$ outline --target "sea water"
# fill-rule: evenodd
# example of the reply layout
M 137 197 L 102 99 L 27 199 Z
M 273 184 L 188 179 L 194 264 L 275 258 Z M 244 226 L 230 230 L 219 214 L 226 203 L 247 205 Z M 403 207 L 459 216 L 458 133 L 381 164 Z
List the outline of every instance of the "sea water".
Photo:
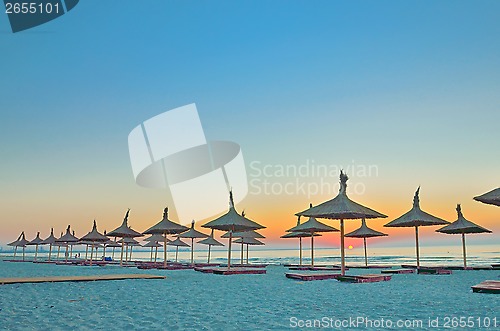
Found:
M 393 275 L 392 280 L 385 282 L 361 284 L 342 283 L 335 280 L 303 282 L 285 278 L 286 267 L 276 264 L 268 266 L 266 275 L 239 275 L 225 276 L 196 272 L 192 270 L 141 270 L 116 266 L 92 267 L 6 262 L 0 263 L 0 277 L 14 277 L 140 273 L 159 274 L 168 277 L 163 280 L 132 280 L 67 283 L 12 284 L 0 286 L 0 329 L 5 330 L 183 330 L 291 330 L 316 328 L 339 330 L 448 330 L 455 324 L 457 330 L 500 330 L 500 299 L 498 295 L 473 293 L 470 287 L 488 279 L 499 280 L 499 270 L 455 271 L 450 275 L 423 275 L 411 274 Z M 288 250 L 272 251 L 250 251 L 253 260 L 259 262 L 296 262 L 296 256 L 288 256 Z M 412 255 L 400 250 L 389 255 L 370 258 L 374 264 L 387 263 L 414 262 Z M 471 258 L 481 264 L 497 261 L 498 253 L 493 246 L 478 253 L 471 249 Z M 457 264 L 460 260 L 459 255 L 451 261 L 443 260 L 442 251 L 426 255 L 426 263 Z M 338 262 L 338 257 L 329 250 L 318 250 L 318 263 Z M 379 273 L 376 269 L 350 269 L 349 274 Z M 216 259 L 223 261 L 227 252 L 215 251 Z M 348 255 L 348 262 L 360 262 L 362 258 Z M 194 256 L 201 259 L 207 254 L 201 251 Z M 183 251 L 183 260 L 189 256 L 187 251 Z

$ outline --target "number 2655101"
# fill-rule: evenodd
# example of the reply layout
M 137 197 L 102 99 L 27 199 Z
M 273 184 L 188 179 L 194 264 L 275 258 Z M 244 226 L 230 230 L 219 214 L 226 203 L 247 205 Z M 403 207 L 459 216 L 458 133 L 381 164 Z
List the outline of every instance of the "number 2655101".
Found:
M 50 2 L 44 3 L 25 2 L 21 3 L 13 3 L 5 2 L 6 10 L 6 14 L 46 14 L 59 13 L 59 2 L 54 3 L 54 4 Z

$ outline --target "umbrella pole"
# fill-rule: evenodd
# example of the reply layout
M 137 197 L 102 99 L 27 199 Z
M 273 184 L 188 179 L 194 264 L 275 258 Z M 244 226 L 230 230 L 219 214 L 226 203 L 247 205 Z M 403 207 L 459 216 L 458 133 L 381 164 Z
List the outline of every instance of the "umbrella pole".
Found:
M 73 246 L 72 244 L 70 248 L 70 252 L 69 256 L 71 257 L 72 256 L 72 252 Z
M 92 266 L 93 256 L 93 254 L 94 246 L 92 242 L 91 249 L 90 262 L 90 266 Z
M 176 246 L 176 251 L 175 260 L 176 264 L 178 260 L 178 252 L 179 246 Z
M 88 257 L 88 249 L 89 245 L 87 244 L 86 244 L 85 259 L 86 261 Z
M 311 235 L 311 266 L 314 267 L 314 237 L 315 236 Z
M 25 247 L 23 247 L 23 261 L 25 261 Z
M 103 253 L 103 257 L 105 261 L 106 259 L 106 253 L 105 255 L 106 251 L 106 244 L 104 244 Z
M 228 269 L 230 269 L 231 259 L 231 252 L 232 236 L 232 231 L 231 229 L 230 234 L 228 246 Z
M 68 258 L 68 253 L 69 243 L 66 247 L 65 254 L 65 261 L 67 264 Z
M 132 259 L 132 254 L 133 246 L 130 246 L 130 253 L 129 260 L 131 263 Z
M 154 263 L 156 263 L 157 259 L 158 246 L 155 247 L 155 252 Z
M 249 249 L 249 244 L 247 244 L 246 249 L 246 263 L 248 264 Z
M 302 266 L 302 239 L 303 238 L 299 237 L 299 266 Z
M 18 246 L 15 246 L 13 259 L 15 259 Z
M 419 258 L 420 257 L 419 250 L 419 241 L 418 230 L 418 226 L 415 226 L 416 245 L 416 253 L 417 265 L 417 269 L 421 268 L 420 267 L 420 263 Z
M 192 239 L 191 250 L 191 264 L 194 264 L 194 238 L 190 238 Z
M 166 232 L 164 235 L 164 267 L 168 266 L 167 265 L 167 243 Z
M 150 260 L 151 263 L 153 260 L 153 247 L 151 247 Z
M 241 260 L 240 262 L 243 266 L 244 262 L 244 244 L 242 241 L 241 246 Z
M 466 248 L 465 239 L 465 235 L 466 234 L 462 233 L 462 242 L 463 250 L 463 254 L 464 270 L 467 266 L 466 259 Z
M 52 260 L 51 259 L 52 244 L 50 244 L 49 247 L 49 252 L 48 261 Z
M 123 266 L 123 258 L 124 246 L 125 244 L 122 239 L 121 251 L 120 260 L 120 266 Z
M 365 266 L 368 266 L 367 259 L 367 247 L 366 242 L 366 238 L 367 237 L 363 238 L 364 243 L 364 247 L 365 261 Z
M 59 260 L 60 248 L 62 246 L 58 246 L 58 250 L 57 254 L 56 259 Z
M 36 263 L 37 260 L 38 246 L 37 244 L 36 247 L 34 260 Z
M 340 224 L 341 248 L 341 275 L 344 276 L 345 274 L 345 256 L 344 237 L 344 220 L 342 219 L 340 220 Z
M 210 259 L 211 245 L 207 245 L 209 246 L 208 251 L 208 257 L 207 264 L 211 263 L 210 262 Z

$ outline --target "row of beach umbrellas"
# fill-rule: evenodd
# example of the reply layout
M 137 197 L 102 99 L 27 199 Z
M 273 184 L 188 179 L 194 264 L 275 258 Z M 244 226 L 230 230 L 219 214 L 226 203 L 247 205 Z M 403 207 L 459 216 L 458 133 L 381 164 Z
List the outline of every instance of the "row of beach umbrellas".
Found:
M 349 199 L 347 195 L 347 184 L 348 176 L 341 171 L 340 176 L 340 189 L 338 195 L 334 198 L 314 207 L 310 204 L 310 208 L 296 214 L 299 218 L 296 226 L 288 230 L 282 238 L 299 238 L 300 246 L 300 264 L 302 264 L 302 238 L 311 237 L 311 265 L 314 266 L 314 236 L 327 232 L 336 232 L 340 230 L 320 222 L 315 218 L 333 219 L 340 220 L 341 275 L 345 275 L 345 248 L 344 237 L 363 238 L 364 244 L 365 265 L 368 265 L 366 243 L 367 238 L 374 237 L 387 236 L 387 234 L 369 228 L 366 224 L 366 219 L 381 218 L 386 218 L 387 216 L 367 207 L 361 205 Z M 412 208 L 406 213 L 383 226 L 388 227 L 415 227 L 416 256 L 417 268 L 420 268 L 419 235 L 419 227 L 425 226 L 446 225 L 436 231 L 448 234 L 461 234 L 462 238 L 464 267 L 467 267 L 466 254 L 465 235 L 473 233 L 491 233 L 491 231 L 476 224 L 464 218 L 460 205 L 457 205 L 457 220 L 450 224 L 449 222 L 423 211 L 420 207 L 419 187 L 414 196 Z M 500 188 L 473 199 L 482 202 L 500 206 Z M 344 220 L 361 219 L 361 227 L 354 231 L 347 234 L 344 233 Z M 300 216 L 310 217 L 307 221 L 300 225 Z
M 91 264 L 93 256 L 93 248 L 99 245 L 108 246 L 117 245 L 121 247 L 120 265 L 123 264 L 124 249 L 130 248 L 130 256 L 133 246 L 140 244 L 133 239 L 150 233 L 146 247 L 151 247 L 151 261 L 153 254 L 153 249 L 160 247 L 163 241 L 164 252 L 163 261 L 167 266 L 167 245 L 177 246 L 176 253 L 176 261 L 178 253 L 178 247 L 191 246 L 191 263 L 194 263 L 194 239 L 203 239 L 198 242 L 209 246 L 208 260 L 209 264 L 211 246 L 224 246 L 214 238 L 214 230 L 227 232 L 221 238 L 228 238 L 228 253 L 227 266 L 231 267 L 232 242 L 241 244 L 241 264 L 244 260 L 244 245 L 247 245 L 247 263 L 248 261 L 248 245 L 263 245 L 258 239 L 264 237 L 255 231 L 266 228 L 246 217 L 244 212 L 240 214 L 235 209 L 232 192 L 229 191 L 229 208 L 225 214 L 201 226 L 212 230 L 211 234 L 207 235 L 195 229 L 193 220 L 189 228 L 168 219 L 168 208 L 163 209 L 163 219 L 142 233 L 133 230 L 128 224 L 129 210 L 120 226 L 111 232 L 102 234 L 97 231 L 97 226 L 95 220 L 92 229 L 87 235 L 79 239 L 71 231 L 69 225 L 65 234 L 59 238 L 55 238 L 52 230 L 50 236 L 46 240 L 42 240 L 38 233 L 36 238 L 30 242 L 26 240 L 23 232 L 18 239 L 8 245 L 15 246 L 14 256 L 18 247 L 23 247 L 23 259 L 26 245 L 36 245 L 35 258 L 36 261 L 39 245 L 50 244 L 49 259 L 53 246 L 65 247 L 67 260 L 69 250 L 74 244 L 85 243 L 91 246 Z M 302 265 L 302 238 L 311 238 L 311 264 L 314 265 L 314 238 L 326 232 L 340 232 L 341 273 L 345 275 L 345 237 L 362 238 L 364 243 L 365 259 L 367 265 L 366 239 L 372 237 L 386 236 L 386 234 L 369 228 L 366 224 L 366 219 L 386 218 L 387 216 L 353 201 L 347 196 L 347 186 L 348 176 L 341 171 L 340 176 L 340 189 L 338 195 L 332 199 L 297 213 L 298 218 L 297 225 L 289 230 L 282 238 L 298 238 L 300 245 L 300 261 Z M 415 227 L 415 239 L 417 267 L 420 267 L 419 238 L 419 227 L 426 226 L 447 225 L 436 231 L 451 234 L 462 234 L 464 266 L 466 265 L 465 234 L 473 233 L 492 232 L 464 218 L 459 204 L 457 208 L 458 219 L 452 223 L 427 213 L 420 208 L 419 187 L 414 196 L 412 208 L 406 213 L 385 225 L 387 227 Z M 500 206 L 500 188 L 475 198 L 479 201 Z M 344 234 L 344 221 L 361 219 L 361 227 L 353 232 Z M 340 230 L 316 220 L 319 219 L 340 220 Z M 191 245 L 184 242 L 180 238 L 191 239 Z M 177 238 L 171 241 L 166 237 L 173 234 Z M 301 217 L 308 217 L 307 221 L 301 224 Z M 108 237 L 115 237 L 114 241 Z
M 91 247 L 90 260 L 92 266 L 94 247 L 114 245 L 112 247 L 121 246 L 120 265 L 123 265 L 123 255 L 126 248 L 130 247 L 130 256 L 133 246 L 140 245 L 134 238 L 141 237 L 146 234 L 151 234 L 149 238 L 145 239 L 148 243 L 143 246 L 151 248 L 151 261 L 153 254 L 153 249 L 157 248 L 163 246 L 159 243 L 163 241 L 164 253 L 164 266 L 167 266 L 167 245 L 176 246 L 176 263 L 178 258 L 178 248 L 191 246 L 191 263 L 194 263 L 194 239 L 202 239 L 199 243 L 209 246 L 207 263 L 210 263 L 210 252 L 212 246 L 225 246 L 214 238 L 214 230 L 227 231 L 222 237 L 228 239 L 228 269 L 231 262 L 231 246 L 233 242 L 241 244 L 241 263 L 243 263 L 243 249 L 245 244 L 247 248 L 247 262 L 248 260 L 248 246 L 265 244 L 255 238 L 265 238 L 260 234 L 251 230 L 261 229 L 265 227 L 246 218 L 242 212 L 241 216 L 235 209 L 232 192 L 230 192 L 229 209 L 227 213 L 202 226 L 212 230 L 209 236 L 195 229 L 193 220 L 190 228 L 184 226 L 168 219 L 168 208 L 164 209 L 162 220 L 142 233 L 135 231 L 128 225 L 129 209 L 126 214 L 122 223 L 119 227 L 108 233 L 101 234 L 97 229 L 97 225 L 95 219 L 91 232 L 79 239 L 72 233 L 69 225 L 65 234 L 58 239 L 53 236 L 53 229 L 50 237 L 43 241 L 39 236 L 39 232 L 33 241 L 26 241 L 23 232 L 17 240 L 8 245 L 15 246 L 15 255 L 18 247 L 23 247 L 23 260 L 26 245 L 36 245 L 35 261 L 37 257 L 38 245 L 48 244 L 52 245 L 58 245 L 66 248 L 66 261 L 68 256 L 68 248 L 78 244 L 85 244 Z M 168 235 L 177 235 L 176 239 L 172 241 L 167 238 Z M 180 238 L 191 239 L 191 245 L 184 242 Z M 114 241 L 108 237 L 115 237 Z M 129 260 L 125 255 L 125 261 Z M 238 239 L 233 241 L 233 237 Z

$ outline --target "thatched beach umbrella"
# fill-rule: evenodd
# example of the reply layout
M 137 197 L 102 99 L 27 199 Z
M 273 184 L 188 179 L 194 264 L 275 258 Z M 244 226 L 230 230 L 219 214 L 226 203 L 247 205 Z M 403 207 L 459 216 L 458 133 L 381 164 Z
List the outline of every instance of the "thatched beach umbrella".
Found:
M 161 234 L 153 234 L 143 240 L 145 241 L 154 241 L 162 243 L 164 241 L 165 237 Z M 171 241 L 168 238 L 167 237 L 167 242 Z
M 232 233 L 239 231 L 247 231 L 261 229 L 265 228 L 265 227 L 237 213 L 234 206 L 232 191 L 229 191 L 229 209 L 227 213 L 201 226 L 203 227 L 223 231 L 230 231 L 230 236 L 228 244 L 228 261 L 227 265 L 229 270 L 231 263 L 231 255 Z
M 111 247 L 113 248 L 112 252 L 112 256 L 111 259 L 114 260 L 114 255 L 116 246 L 117 247 L 121 247 L 122 245 L 116 241 L 114 240 L 108 239 L 108 241 L 103 245 L 106 247 Z
M 151 242 L 155 242 L 159 244 L 159 246 L 157 247 L 155 247 L 155 255 L 154 262 L 156 263 L 158 251 L 158 247 L 163 247 L 162 242 L 163 244 L 166 239 L 167 244 L 172 241 L 161 234 L 153 234 L 146 238 L 144 241 Z
M 68 246 L 73 245 L 79 241 L 79 240 L 75 235 L 71 233 L 70 225 L 69 224 L 66 230 L 66 233 L 56 240 L 57 243 L 64 243 L 66 248 L 65 253 L 65 260 L 67 263 L 68 257 Z
M 56 243 L 56 238 L 53 233 L 53 228 L 51 228 L 51 232 L 49 236 L 44 241 L 43 239 L 43 244 L 48 244 L 49 246 L 49 250 L 48 261 L 52 260 L 51 259 L 51 254 L 53 245 Z
M 22 232 L 16 240 L 12 242 L 7 244 L 9 246 L 15 247 L 14 250 L 13 260 L 14 259 L 15 259 L 18 246 L 19 245 L 17 245 L 21 238 L 22 238 L 23 232 Z
M 260 238 L 266 238 L 263 235 L 253 230 L 251 231 L 246 231 L 238 232 L 230 233 L 232 232 L 227 232 L 223 235 L 220 237 L 226 239 L 231 237 L 232 235 L 232 238 L 255 238 L 253 239 Z M 242 265 L 244 262 L 244 243 L 240 241 L 241 245 L 241 256 L 240 260 Z M 242 216 L 244 216 L 244 212 L 243 211 Z M 235 243 L 235 241 L 232 242 Z M 247 247 L 248 249 L 248 244 Z
M 165 207 L 162 220 L 147 230 L 142 233 L 147 234 L 159 234 L 163 235 L 164 257 L 164 268 L 167 264 L 167 235 L 178 234 L 184 232 L 188 230 L 188 228 L 184 226 L 174 222 L 168 219 L 168 208 Z
M 96 224 L 96 222 L 94 219 L 92 230 L 86 235 L 81 238 L 82 243 L 83 242 L 90 242 L 91 244 L 90 266 L 92 266 L 93 260 L 93 249 L 95 244 L 104 243 L 106 243 L 109 239 L 108 237 L 98 232 Z
M 249 245 L 264 245 L 264 243 L 254 238 L 250 237 L 242 237 L 233 241 L 235 243 L 239 243 L 243 246 L 245 244 L 247 245 L 246 256 L 246 262 L 248 265 L 248 249 Z
M 125 257 L 125 261 L 131 261 L 132 255 L 132 250 L 134 246 L 142 246 L 138 241 L 131 237 L 124 237 L 126 238 L 122 238 L 119 242 L 123 245 L 126 245 Z
M 34 261 L 37 261 L 38 246 L 43 244 L 43 240 L 40 237 L 40 232 L 37 232 L 37 236 L 31 241 L 26 244 L 27 245 L 35 245 L 36 247 L 35 252 Z
M 151 248 L 150 257 L 150 261 L 153 261 L 153 251 L 156 247 L 156 253 L 158 248 L 159 247 L 163 246 L 156 241 L 148 241 L 147 243 L 142 246 L 144 247 Z
M 221 243 L 215 239 L 214 238 L 214 229 L 212 229 L 211 232 L 210 236 L 208 238 L 198 241 L 199 245 L 200 244 L 208 245 L 208 258 L 207 263 L 210 263 L 211 246 L 223 246 L 225 245 Z
M 68 243 L 62 242 L 59 240 L 63 237 L 63 233 L 62 231 L 59 238 L 56 238 L 56 242 L 55 245 L 59 247 L 58 248 L 56 259 L 59 260 L 60 253 L 60 249 L 61 247 L 65 247 L 69 246 L 66 244 Z
M 311 266 L 314 266 L 314 233 L 331 232 L 338 232 L 339 230 L 335 228 L 318 221 L 314 217 L 310 217 L 306 222 L 299 224 L 292 228 L 286 231 L 288 232 L 297 233 L 308 233 L 311 239 Z M 300 223 L 300 219 L 299 222 Z
M 367 249 L 366 238 L 378 237 L 383 236 L 387 236 L 387 234 L 374 230 L 368 227 L 366 224 L 365 218 L 363 218 L 362 221 L 361 227 L 356 230 L 345 235 L 345 237 L 359 238 L 363 238 L 364 249 L 365 265 L 366 266 L 368 266 L 367 259 Z
M 360 219 L 365 218 L 385 218 L 387 216 L 376 211 L 361 205 L 349 199 L 347 195 L 347 184 L 348 176 L 341 171 L 340 176 L 340 189 L 338 195 L 334 198 L 321 204 L 298 213 L 295 215 L 320 218 L 333 219 L 339 219 L 340 223 L 341 267 L 341 275 L 345 275 L 345 258 L 344 235 L 344 220 Z
M 14 258 L 15 258 L 18 246 L 19 247 L 23 247 L 23 262 L 25 259 L 25 246 L 30 242 L 26 240 L 25 237 L 24 230 L 20 235 L 17 240 L 8 244 L 10 246 L 16 247 L 15 248 L 14 254 Z
M 299 266 L 302 266 L 302 238 L 307 237 L 305 238 L 311 237 L 311 234 L 312 233 L 300 232 L 289 232 L 279 238 L 298 238 L 299 240 Z M 317 233 L 313 233 L 312 235 L 316 237 L 319 236 L 321 236 L 321 234 Z M 300 224 L 300 220 L 299 223 L 297 224 Z
M 189 244 L 183 242 L 178 236 L 175 240 L 168 243 L 167 244 L 167 245 L 176 246 L 176 250 L 175 261 L 176 263 L 178 260 L 178 251 L 179 247 L 189 247 Z
M 442 219 L 434 216 L 425 212 L 420 209 L 419 197 L 419 193 L 420 187 L 416 191 L 413 201 L 413 205 L 412 209 L 403 215 L 396 219 L 384 225 L 386 227 L 415 227 L 416 252 L 417 264 L 417 268 L 420 268 L 420 263 L 419 259 L 420 255 L 419 250 L 419 238 L 418 231 L 420 226 L 427 226 L 442 225 L 449 224 L 449 222 Z
M 140 237 L 143 235 L 142 234 L 134 230 L 128 226 L 128 220 L 130 209 L 128 209 L 122 223 L 119 227 L 112 231 L 107 234 L 108 237 L 118 237 L 123 239 L 126 238 L 131 238 Z M 123 259 L 124 245 L 121 245 L 120 266 L 124 265 L 123 264 Z
M 480 196 L 474 197 L 474 200 L 487 204 L 491 204 L 493 205 L 500 206 L 500 188 L 497 188 Z
M 490 233 L 493 232 L 476 224 L 466 219 L 465 218 L 462 213 L 460 204 L 457 204 L 456 210 L 458 215 L 458 219 L 452 223 L 435 231 L 447 234 L 461 234 L 462 238 L 463 254 L 464 269 L 467 267 L 466 258 L 466 251 L 465 234 L 484 233 Z
M 194 262 L 194 239 L 197 238 L 206 238 L 209 236 L 205 234 L 198 231 L 194 229 L 194 223 L 195 225 L 194 219 L 191 224 L 191 228 L 187 231 L 180 234 L 179 235 L 178 237 L 183 238 L 191 238 L 191 264 L 195 263 Z

